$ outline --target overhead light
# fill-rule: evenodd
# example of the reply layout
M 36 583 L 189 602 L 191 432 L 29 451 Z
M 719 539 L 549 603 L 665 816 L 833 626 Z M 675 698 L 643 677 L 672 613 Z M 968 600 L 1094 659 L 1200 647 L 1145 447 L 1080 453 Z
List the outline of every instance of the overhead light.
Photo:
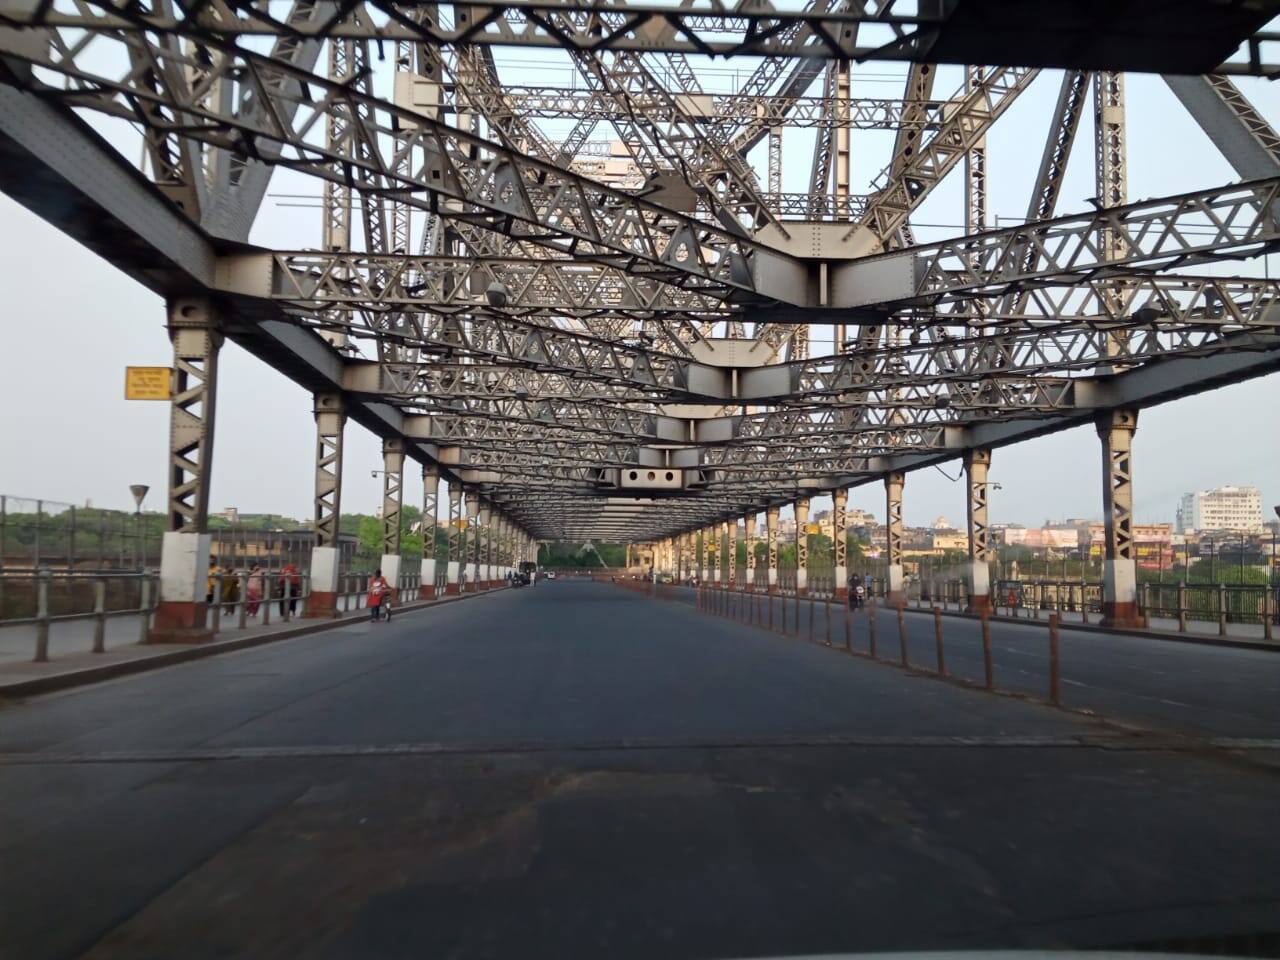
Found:
M 501 308 L 507 305 L 509 297 L 509 292 L 505 284 L 498 281 L 493 281 L 487 287 L 485 293 L 486 299 L 490 306 L 496 308 Z

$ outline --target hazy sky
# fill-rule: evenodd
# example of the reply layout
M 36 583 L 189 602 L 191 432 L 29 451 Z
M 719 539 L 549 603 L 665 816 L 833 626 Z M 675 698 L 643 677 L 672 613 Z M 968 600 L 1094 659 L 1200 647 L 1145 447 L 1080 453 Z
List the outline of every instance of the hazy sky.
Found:
M 168 405 L 123 400 L 125 365 L 171 365 L 162 301 L 4 196 L 0 200 L 0 493 L 130 508 L 129 483 L 150 484 L 149 509 L 164 508 Z M 1280 374 L 1143 411 L 1135 441 L 1136 510 L 1139 521 L 1170 521 L 1181 492 L 1229 483 L 1260 486 L 1267 509 L 1280 502 L 1280 428 L 1276 427 Z M 314 426 L 309 394 L 229 342 L 222 350 L 210 508 L 310 516 L 313 481 Z M 992 520 L 1036 523 L 1053 518 L 1101 515 L 1100 449 L 1093 428 L 1082 428 L 995 451 L 991 478 L 1003 487 L 992 494 Z M 1157 77 L 1128 76 L 1131 200 L 1211 186 L 1238 179 Z M 991 214 L 1011 217 L 1023 215 L 1060 76 L 1047 70 L 999 122 L 990 138 Z M 380 443 L 354 423 L 346 435 L 343 508 L 372 513 L 380 500 Z M 905 519 L 915 526 L 942 514 L 963 523 L 964 488 L 933 468 L 907 475 Z M 313 206 L 290 207 L 271 199 L 253 238 L 255 242 L 297 248 L 317 244 L 320 212 Z M 1068 172 L 1060 212 L 1079 211 L 1092 193 L 1092 129 L 1086 116 Z M 960 182 L 954 177 L 919 211 L 917 236 L 925 241 L 955 234 Z M 856 133 L 856 180 L 869 181 L 887 160 L 887 135 Z M 788 131 L 785 189 L 802 190 L 807 181 L 811 134 Z M 896 96 L 901 85 L 897 66 L 872 64 L 854 95 Z M 1245 91 L 1273 124 L 1280 125 L 1280 86 L 1244 80 Z M 874 483 L 853 490 L 850 504 L 883 513 L 883 487 Z M 318 186 L 296 177 L 274 181 L 272 192 L 318 194 Z M 957 75 L 943 69 L 934 94 L 949 95 Z M 722 67 L 703 76 L 707 90 L 728 82 Z M 411 501 L 419 487 L 416 474 L 405 483 Z M 1260 263 L 1219 272 L 1261 272 Z M 943 467 L 953 478 L 961 472 L 957 460 Z

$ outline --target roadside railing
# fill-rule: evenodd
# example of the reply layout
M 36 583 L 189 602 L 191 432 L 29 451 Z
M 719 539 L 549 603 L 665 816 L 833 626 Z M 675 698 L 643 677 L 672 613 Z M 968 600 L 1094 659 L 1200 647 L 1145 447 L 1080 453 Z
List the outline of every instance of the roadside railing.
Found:
M 1216 622 L 1218 635 L 1226 636 L 1229 623 L 1262 625 L 1264 638 L 1269 641 L 1274 640 L 1274 626 L 1280 613 L 1280 585 L 1253 584 L 1231 585 L 1225 584 L 1145 583 L 1140 586 L 1140 605 L 1146 616 L 1176 620 L 1178 632 L 1188 632 L 1188 621 Z
M 137 643 L 147 643 L 159 597 L 159 576 L 153 571 L 85 570 L 7 567 L 0 570 L 0 628 L 35 625 L 34 662 L 48 662 L 51 650 L 51 638 L 57 639 L 56 625 L 84 621 L 92 621 L 91 653 L 105 653 L 108 618 L 130 616 L 139 617 Z M 269 626 L 273 619 L 286 623 L 304 614 L 314 588 L 308 572 L 283 572 L 275 569 L 212 574 L 208 579 L 206 625 L 215 635 L 226 629 L 244 630 L 251 626 Z M 340 576 L 335 603 L 342 614 L 364 607 L 371 574 L 348 574 Z M 416 601 L 421 583 L 420 573 L 402 573 L 396 581 L 400 603 Z M 438 594 L 444 593 L 447 576 L 443 570 L 434 578 Z
M 93 621 L 92 652 L 105 652 L 106 624 L 108 618 L 141 614 L 139 642 L 145 642 L 150 618 L 158 600 L 158 577 L 150 572 L 133 572 L 5 568 L 0 571 L 0 585 L 3 589 L 5 615 L 0 620 L 0 626 L 32 625 L 36 626 L 34 662 L 48 662 L 53 624 L 80 621 Z

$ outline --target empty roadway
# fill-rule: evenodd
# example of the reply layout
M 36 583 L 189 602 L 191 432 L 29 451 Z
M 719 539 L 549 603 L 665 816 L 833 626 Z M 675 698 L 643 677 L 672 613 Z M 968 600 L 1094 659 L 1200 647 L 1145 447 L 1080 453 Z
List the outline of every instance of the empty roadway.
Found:
M 549 582 L 528 588 L 157 671 L 0 708 L 0 940 L 17 957 L 218 956 L 737 956 L 880 949 L 1238 944 L 1241 937 L 1275 937 L 1280 909 L 1280 834 L 1273 828 L 1280 789 L 1274 768 L 1024 701 L 992 696 L 700 614 L 599 583 Z M 1269 715 L 1238 685 L 1233 694 L 1254 736 Z M 1275 680 L 1255 670 L 1259 691 Z

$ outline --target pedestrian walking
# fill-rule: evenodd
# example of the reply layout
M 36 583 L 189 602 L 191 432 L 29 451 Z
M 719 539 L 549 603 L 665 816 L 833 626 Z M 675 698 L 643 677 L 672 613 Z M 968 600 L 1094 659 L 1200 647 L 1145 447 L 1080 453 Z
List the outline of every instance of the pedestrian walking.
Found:
M 224 572 L 218 563 L 215 555 L 210 555 L 210 565 L 207 577 L 207 603 L 212 604 L 219 590 L 219 578 Z
M 391 587 L 378 568 L 370 581 L 367 597 L 367 604 L 371 612 L 371 622 L 380 620 L 384 605 L 386 606 L 386 620 L 390 622 L 390 597 Z
M 279 579 L 280 595 L 280 607 L 281 615 L 284 615 L 287 603 L 288 614 L 292 615 L 296 613 L 297 599 L 301 591 L 301 578 L 299 570 L 294 563 L 290 562 L 282 568 Z
M 256 617 L 259 612 L 261 602 L 263 597 L 264 581 L 260 565 L 254 562 L 250 569 L 248 578 L 246 582 L 246 611 L 249 617 Z

